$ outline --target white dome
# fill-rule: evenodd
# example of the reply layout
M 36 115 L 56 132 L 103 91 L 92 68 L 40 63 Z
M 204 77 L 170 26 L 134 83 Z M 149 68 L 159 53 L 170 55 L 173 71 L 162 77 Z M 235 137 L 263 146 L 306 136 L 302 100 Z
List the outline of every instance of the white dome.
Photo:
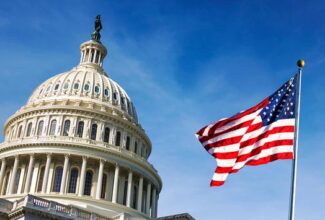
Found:
M 26 105 L 34 105 L 41 102 L 55 100 L 59 101 L 62 100 L 78 100 L 88 102 L 94 102 L 100 105 L 110 107 L 119 110 L 126 115 L 132 118 L 136 122 L 138 122 L 136 111 L 134 106 L 130 98 L 122 87 L 117 83 L 108 77 L 107 75 L 101 67 L 101 62 L 96 63 L 89 61 L 85 54 L 87 49 L 90 50 L 89 58 L 92 53 L 96 52 L 96 50 L 105 52 L 100 61 L 102 61 L 106 53 L 106 49 L 103 45 L 91 40 L 82 44 L 81 47 L 81 52 L 82 56 L 80 65 L 67 72 L 59 74 L 47 80 L 39 86 L 37 88 L 30 97 Z M 93 56 L 94 60 L 95 56 Z

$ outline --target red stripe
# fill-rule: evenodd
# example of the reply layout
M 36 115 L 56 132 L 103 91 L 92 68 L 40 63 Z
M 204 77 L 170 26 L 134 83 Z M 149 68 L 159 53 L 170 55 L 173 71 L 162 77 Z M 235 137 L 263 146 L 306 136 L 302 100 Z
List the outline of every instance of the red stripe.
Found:
M 252 145 L 258 141 L 262 139 L 267 137 L 272 134 L 281 133 L 294 132 L 294 126 L 278 126 L 280 127 L 275 127 L 269 130 L 265 130 L 267 131 L 254 138 L 252 138 L 246 141 L 241 142 L 240 144 L 240 148 L 241 148 Z M 268 129 L 267 127 L 264 128 Z
M 230 132 L 236 130 L 246 127 L 250 126 L 254 119 L 248 121 L 246 121 L 242 123 L 229 128 L 229 129 L 226 130 L 218 133 L 216 133 L 210 136 L 204 136 L 199 139 L 199 140 L 202 144 L 207 141 L 216 137 Z
M 210 183 L 211 188 L 212 187 L 216 186 L 220 186 L 224 184 L 224 181 L 216 181 L 212 180 Z
M 238 119 L 250 114 L 258 110 L 259 109 L 263 108 L 269 104 L 269 98 L 266 98 L 261 102 L 247 110 L 229 118 L 218 122 L 213 125 L 210 129 L 207 136 L 213 135 L 216 129 L 224 126 L 230 122 L 231 122 Z
M 238 137 L 233 137 L 221 140 L 214 143 L 209 144 L 205 145 L 205 149 L 208 150 L 214 147 L 218 147 L 230 145 L 234 144 L 239 143 L 242 138 L 242 136 L 236 136 Z
M 265 143 L 265 144 L 254 149 L 248 153 L 246 154 L 241 155 L 237 158 L 236 163 L 238 162 L 242 162 L 253 156 L 255 156 L 259 154 L 264 150 L 280 146 L 287 145 L 293 145 L 293 139 L 289 140 L 278 140 L 270 142 Z
M 253 160 L 246 163 L 246 165 L 255 166 L 265 164 L 276 160 L 283 159 L 294 159 L 293 154 L 292 152 L 289 152 L 285 153 L 281 153 L 275 154 L 265 157 L 261 158 L 257 160 Z

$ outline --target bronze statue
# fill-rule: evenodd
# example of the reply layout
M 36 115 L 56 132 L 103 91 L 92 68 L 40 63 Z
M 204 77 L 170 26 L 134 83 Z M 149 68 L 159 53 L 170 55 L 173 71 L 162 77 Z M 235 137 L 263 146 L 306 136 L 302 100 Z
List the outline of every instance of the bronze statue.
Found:
M 95 25 L 95 30 L 92 34 L 91 36 L 93 41 L 94 40 L 100 42 L 100 38 L 101 36 L 99 32 L 101 31 L 102 27 L 100 15 L 98 15 L 96 16 Z

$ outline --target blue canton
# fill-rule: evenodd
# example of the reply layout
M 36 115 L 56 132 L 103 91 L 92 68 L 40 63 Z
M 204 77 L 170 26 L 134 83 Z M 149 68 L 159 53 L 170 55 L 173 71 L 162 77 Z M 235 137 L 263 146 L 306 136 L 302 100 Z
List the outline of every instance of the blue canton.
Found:
M 264 126 L 268 125 L 280 119 L 286 119 L 295 118 L 295 105 L 297 93 L 297 79 L 298 75 L 295 75 L 281 87 L 269 97 L 269 99 L 270 103 L 265 107 L 264 107 L 260 113 L 262 120 L 263 127 Z

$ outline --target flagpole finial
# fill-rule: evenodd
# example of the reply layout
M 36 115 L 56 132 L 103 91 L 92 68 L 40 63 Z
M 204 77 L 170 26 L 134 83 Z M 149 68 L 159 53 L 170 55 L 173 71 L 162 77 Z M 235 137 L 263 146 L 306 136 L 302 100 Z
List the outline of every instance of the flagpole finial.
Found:
M 303 68 L 305 65 L 305 61 L 303 59 L 299 59 L 297 62 L 297 66 L 300 68 Z

